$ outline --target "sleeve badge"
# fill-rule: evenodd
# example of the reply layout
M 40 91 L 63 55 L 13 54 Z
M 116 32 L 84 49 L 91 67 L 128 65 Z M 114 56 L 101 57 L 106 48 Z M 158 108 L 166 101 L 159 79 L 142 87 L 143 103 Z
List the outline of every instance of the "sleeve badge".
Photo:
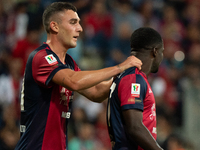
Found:
M 140 97 L 140 84 L 134 83 L 132 83 L 131 86 L 131 96 L 136 97 Z
M 54 54 L 50 54 L 50 55 L 45 56 L 45 58 L 49 64 L 50 65 L 54 65 L 58 63 L 57 59 L 52 55 Z

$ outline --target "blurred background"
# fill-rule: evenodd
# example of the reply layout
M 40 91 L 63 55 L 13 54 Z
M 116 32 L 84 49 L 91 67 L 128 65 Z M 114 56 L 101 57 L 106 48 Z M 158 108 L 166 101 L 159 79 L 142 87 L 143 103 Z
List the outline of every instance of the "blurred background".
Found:
M 158 142 L 165 150 L 200 150 L 200 44 L 200 0 L 68 0 L 77 7 L 82 26 L 84 30 L 78 41 L 77 47 L 68 51 L 82 70 L 89 70 L 98 69 L 115 65 L 125 60 L 130 53 L 130 35 L 137 28 L 145 26 L 151 27 L 158 31 L 163 37 L 165 50 L 164 53 L 164 59 L 157 74 L 150 74 L 149 80 L 155 95 L 156 102 Z M 19 138 L 20 96 L 21 83 L 26 62 L 30 52 L 46 41 L 46 35 L 43 29 L 42 22 L 42 14 L 45 7 L 56 0 L 0 0 L 0 150 L 13 150 Z M 106 114 L 107 100 L 100 104 L 91 102 L 84 97 L 76 93 L 73 104 L 73 114 L 68 128 L 69 150 L 111 150 L 111 146 L 106 125 Z

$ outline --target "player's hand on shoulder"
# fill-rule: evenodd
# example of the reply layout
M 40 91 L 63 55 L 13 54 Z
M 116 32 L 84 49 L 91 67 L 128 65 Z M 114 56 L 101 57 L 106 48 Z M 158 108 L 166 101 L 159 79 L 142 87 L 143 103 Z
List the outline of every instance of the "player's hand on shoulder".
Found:
M 132 55 L 133 56 L 129 56 L 128 59 L 130 58 L 131 60 L 132 65 L 131 63 L 132 67 L 134 66 L 138 68 L 140 70 L 141 70 L 142 62 L 141 60 L 136 57 Z
M 136 57 L 132 55 L 133 56 L 129 56 L 125 61 L 118 65 L 120 68 L 120 69 L 124 71 L 125 70 L 131 67 L 135 67 L 134 66 L 138 68 L 140 70 L 141 70 L 142 62 L 141 60 Z

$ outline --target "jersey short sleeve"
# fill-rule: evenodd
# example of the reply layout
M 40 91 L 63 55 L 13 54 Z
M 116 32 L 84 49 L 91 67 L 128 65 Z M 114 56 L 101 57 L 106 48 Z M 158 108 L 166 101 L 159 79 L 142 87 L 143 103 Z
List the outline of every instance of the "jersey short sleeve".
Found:
M 140 74 L 131 74 L 124 76 L 121 80 L 118 87 L 118 96 L 120 100 L 122 109 L 124 110 L 129 109 L 138 109 L 142 111 L 143 111 L 143 100 L 145 99 L 147 88 L 147 84 L 144 79 Z
M 51 86 L 50 83 L 51 80 L 55 74 L 55 73 L 61 69 L 68 68 L 60 62 L 59 61 L 57 57 L 54 53 L 49 53 L 47 54 L 46 50 L 42 50 L 42 51 L 37 52 L 33 59 L 32 64 L 32 71 L 33 77 L 35 81 L 36 82 L 40 85 L 44 87 L 49 87 Z

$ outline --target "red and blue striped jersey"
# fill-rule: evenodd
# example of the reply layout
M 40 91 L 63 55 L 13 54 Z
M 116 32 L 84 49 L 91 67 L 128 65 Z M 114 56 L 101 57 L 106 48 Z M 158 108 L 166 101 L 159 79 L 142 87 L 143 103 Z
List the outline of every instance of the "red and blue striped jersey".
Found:
M 15 149 L 18 150 L 39 150 L 37 149 L 46 150 L 65 150 L 67 146 L 66 138 L 67 132 L 66 130 L 67 124 L 71 114 L 71 105 L 73 98 L 73 92 L 67 89 L 52 82 L 52 78 L 58 71 L 62 69 L 69 68 L 75 71 L 79 71 L 80 70 L 74 60 L 66 53 L 65 64 L 61 62 L 56 54 L 52 51 L 48 45 L 44 43 L 30 54 L 27 62 L 22 86 L 21 99 L 21 113 L 20 128 L 21 136 L 19 141 Z
M 135 109 L 139 110 L 143 112 L 143 123 L 147 128 L 155 139 L 156 139 L 157 134 L 156 133 L 156 120 L 155 103 L 155 99 L 151 88 L 147 78 L 145 74 L 137 69 L 136 67 L 133 67 L 126 70 L 126 71 L 119 75 L 117 77 L 114 81 L 110 89 L 110 96 L 108 101 L 107 114 L 107 121 L 109 133 L 113 148 L 113 150 L 143 150 L 137 144 L 129 140 L 127 135 L 126 134 L 124 126 L 124 121 L 122 113 L 124 110 L 131 109 Z

